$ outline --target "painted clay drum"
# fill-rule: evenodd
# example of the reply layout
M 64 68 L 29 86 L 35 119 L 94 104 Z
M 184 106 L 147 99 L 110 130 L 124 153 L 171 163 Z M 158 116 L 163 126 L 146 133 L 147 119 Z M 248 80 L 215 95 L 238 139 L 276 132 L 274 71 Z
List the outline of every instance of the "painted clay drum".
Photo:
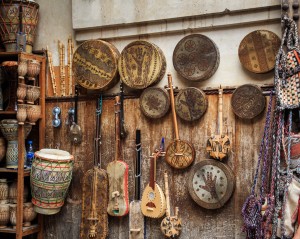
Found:
M 33 205 L 31 202 L 28 202 L 23 204 L 23 217 L 24 227 L 28 227 L 31 226 L 31 222 L 36 218 L 37 214 L 34 210 Z
M 144 115 L 150 118 L 154 118 L 154 119 L 163 117 L 168 111 L 170 106 L 170 103 L 169 96 L 166 90 L 158 87 L 150 87 L 146 89 L 145 89 L 141 95 L 139 101 L 141 110 Z
M 28 60 L 27 65 L 27 71 L 28 79 L 31 80 L 35 80 L 35 77 L 39 75 L 40 71 L 40 62 L 36 60 Z
M 199 34 L 193 34 L 185 37 L 179 41 L 175 48 L 173 52 L 173 64 L 176 71 L 183 77 L 188 80 L 193 81 L 199 81 L 207 79 L 211 77 L 216 71 L 219 65 L 220 58 L 218 49 L 215 43 L 211 39 L 206 36 Z
M 24 123 L 27 117 L 27 105 L 25 104 L 18 104 L 17 112 L 16 117 L 18 121 L 19 126 L 20 125 L 24 125 Z
M 8 188 L 9 190 L 7 179 L 0 179 L 0 205 L 3 204 L 7 204 L 8 202 Z
M 132 42 L 125 47 L 122 52 L 118 63 L 118 67 L 121 79 L 121 81 L 129 87 L 135 89 L 144 89 L 150 86 L 159 82 L 163 77 L 165 73 L 166 69 L 166 60 L 164 55 L 160 48 L 154 44 L 143 40 L 141 40 Z
M 18 76 L 20 80 L 24 80 L 24 77 L 27 73 L 27 64 L 28 64 L 26 59 L 23 59 L 21 58 L 18 64 Z
M 9 223 L 10 218 L 9 209 L 9 204 L 0 204 L 0 228 L 6 228 L 8 223 Z
M 27 118 L 29 122 L 29 124 L 34 125 L 35 125 L 36 121 L 41 118 L 41 106 L 39 105 L 27 105 L 26 110 Z
M 244 68 L 251 72 L 256 73 L 265 73 L 272 70 L 275 65 L 275 59 L 280 46 L 281 42 L 280 38 L 274 33 L 270 31 L 266 30 L 257 30 L 250 33 L 244 37 L 239 46 L 238 53 L 240 62 Z
M 30 177 L 32 200 L 34 207 L 35 212 L 42 214 L 49 215 L 55 214 L 59 212 L 64 203 L 65 198 L 72 178 L 72 173 L 73 167 L 74 157 L 67 152 L 62 150 L 54 149 L 42 149 L 36 152 L 33 160 L 32 165 Z
M 175 98 L 175 110 L 178 116 L 182 119 L 188 121 L 193 121 L 199 119 L 203 116 L 206 111 L 208 105 L 205 93 L 201 90 L 197 88 L 193 87 L 188 87 L 188 88 L 180 90 L 176 97 Z
M 100 40 L 90 40 L 86 41 L 79 46 L 74 53 L 72 63 L 73 76 L 78 84 L 87 89 L 104 91 L 113 87 L 118 81 L 118 76 L 117 65 L 118 59 L 120 54 L 116 47 L 110 43 Z
M 265 108 L 266 100 L 260 87 L 257 86 L 252 84 L 246 84 L 236 88 L 232 95 L 231 101 L 231 105 L 234 113 L 239 117 L 245 119 L 251 119 L 255 117 L 261 113 Z
M 28 104 L 34 104 L 35 101 L 39 98 L 40 94 L 40 87 L 36 86 L 27 85 L 26 100 Z
M 20 83 L 18 84 L 17 93 L 17 99 L 19 100 L 16 100 L 20 103 L 23 103 L 27 93 L 27 85 L 22 83 Z
M 14 229 L 15 227 L 16 229 L 16 217 L 17 205 L 15 204 L 9 204 L 9 210 L 10 218 L 10 222 Z
M 9 186 L 8 193 L 9 204 L 10 203 L 16 204 L 18 199 L 18 194 L 17 181 L 12 182 Z M 24 184 L 23 194 L 23 198 L 24 202 L 26 201 L 29 194 L 29 192 L 28 188 L 26 184 Z

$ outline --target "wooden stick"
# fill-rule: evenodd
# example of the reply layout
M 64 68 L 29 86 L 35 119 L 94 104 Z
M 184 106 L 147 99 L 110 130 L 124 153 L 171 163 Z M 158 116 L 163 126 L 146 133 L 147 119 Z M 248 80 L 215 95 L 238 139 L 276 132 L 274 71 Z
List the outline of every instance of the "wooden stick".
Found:
M 72 89 L 73 81 L 72 65 L 73 49 L 73 44 L 71 36 L 70 36 L 68 40 L 68 70 L 69 86 L 69 95 L 71 96 L 73 93 Z
M 165 188 L 166 204 L 166 217 L 170 217 L 170 201 L 169 194 L 168 179 L 168 175 L 166 171 L 164 173 Z
M 175 140 L 179 140 L 179 135 L 177 121 L 175 109 L 174 94 L 173 90 L 172 77 L 170 73 L 168 73 L 168 81 L 170 96 L 171 105 L 173 121 L 174 126 L 175 130 Z
M 223 103 L 222 99 L 223 95 L 223 89 L 221 87 L 221 85 L 218 91 L 219 94 L 218 97 L 219 102 L 218 103 L 219 108 L 218 117 L 219 115 L 218 119 L 219 123 L 218 121 L 219 125 L 219 135 L 221 136 L 223 133 L 223 115 L 222 113 Z
M 48 46 L 46 47 L 48 60 L 49 64 L 50 76 L 52 84 L 53 92 L 54 96 L 57 96 L 56 87 L 56 78 L 54 70 L 53 63 L 52 53 L 49 51 Z
M 60 76 L 61 92 L 61 96 L 65 96 L 65 68 L 64 64 L 65 58 L 64 50 L 65 50 L 64 44 L 62 44 L 59 40 L 58 42 L 59 46 L 60 60 Z

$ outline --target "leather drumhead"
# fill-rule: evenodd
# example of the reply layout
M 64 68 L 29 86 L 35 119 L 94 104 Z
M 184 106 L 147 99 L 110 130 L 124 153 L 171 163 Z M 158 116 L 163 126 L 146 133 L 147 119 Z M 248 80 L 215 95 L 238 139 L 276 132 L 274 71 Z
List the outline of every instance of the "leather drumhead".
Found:
M 244 37 L 239 46 L 238 53 L 240 61 L 244 68 L 245 68 L 251 72 L 256 73 L 265 73 L 272 70 L 275 65 L 275 59 L 280 46 L 281 42 L 280 38 L 274 33 L 270 31 L 266 30 L 257 30 L 250 33 Z
M 168 111 L 170 106 L 170 102 L 168 93 L 164 89 L 157 87 L 150 87 L 146 89 L 145 89 L 141 95 L 140 98 L 139 103 L 140 101 L 140 107 L 144 115 L 150 118 L 160 118 L 164 116 Z
M 114 86 L 118 82 L 117 75 L 117 64 L 120 53 L 118 51 L 116 47 L 109 43 L 101 40 L 90 40 L 83 43 L 78 47 L 74 53 L 72 63 L 72 67 L 74 78 L 78 84 L 85 88 L 94 90 L 96 89 L 104 91 Z
M 197 88 L 193 87 L 189 87 L 184 89 L 183 89 L 179 92 L 175 98 L 175 109 L 178 116 L 182 119 L 188 121 L 193 121 L 198 119 L 202 117 L 202 115 L 206 112 L 207 106 L 207 101 L 205 93 L 201 90 Z
M 255 117 L 261 113 L 264 110 L 266 102 L 265 96 L 263 94 L 262 90 L 258 86 L 251 84 L 247 84 L 240 86 L 233 92 L 231 100 L 231 105 L 234 112 L 238 117 L 245 119 L 251 119 Z
M 191 81 L 199 81 L 207 79 L 211 77 L 216 71 L 219 65 L 220 57 L 218 48 L 212 40 L 206 36 L 199 34 L 193 34 L 183 38 L 183 39 L 179 41 L 174 50 L 173 55 L 173 61 L 174 67 L 179 74 L 183 77 Z
M 125 47 L 122 52 L 119 60 L 118 67 L 121 79 L 128 87 L 135 89 L 144 89 L 160 81 L 163 77 L 165 73 L 166 69 L 166 61 L 162 51 L 155 45 L 147 41 L 140 40 L 132 42 Z

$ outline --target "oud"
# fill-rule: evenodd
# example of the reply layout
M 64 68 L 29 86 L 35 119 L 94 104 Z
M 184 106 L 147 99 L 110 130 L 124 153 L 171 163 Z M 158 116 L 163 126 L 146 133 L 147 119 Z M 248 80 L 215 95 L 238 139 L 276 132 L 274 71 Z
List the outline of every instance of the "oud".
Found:
M 170 203 L 169 192 L 168 179 L 168 175 L 166 171 L 164 174 L 165 186 L 166 206 L 166 217 L 162 220 L 161 225 L 161 230 L 165 237 L 170 238 L 175 238 L 179 237 L 180 234 L 182 229 L 181 219 L 178 216 L 178 214 L 179 210 L 177 206 L 175 209 L 175 216 L 170 216 Z
M 151 161 L 150 170 L 150 181 L 149 183 L 144 190 L 142 197 L 141 208 L 143 215 L 147 217 L 154 218 L 158 218 L 162 217 L 165 213 L 166 209 L 166 200 L 163 192 L 159 185 L 156 182 L 156 164 L 157 158 L 163 154 L 163 147 L 159 147 L 161 148 L 151 155 L 150 157 Z M 163 138 L 162 141 L 162 145 L 164 141 L 164 139 Z
M 115 99 L 115 160 L 109 163 L 107 167 L 108 178 L 109 180 L 109 200 L 107 209 L 107 213 L 112 216 L 123 216 L 128 214 L 129 210 L 128 187 L 128 165 L 123 161 L 121 152 L 120 131 L 120 96 L 116 96 Z
M 230 141 L 228 136 L 224 134 L 223 133 L 223 89 L 220 87 L 218 91 L 218 131 L 217 135 L 213 135 L 208 139 L 207 144 L 206 150 L 213 159 L 216 159 L 221 161 L 227 157 L 230 149 Z

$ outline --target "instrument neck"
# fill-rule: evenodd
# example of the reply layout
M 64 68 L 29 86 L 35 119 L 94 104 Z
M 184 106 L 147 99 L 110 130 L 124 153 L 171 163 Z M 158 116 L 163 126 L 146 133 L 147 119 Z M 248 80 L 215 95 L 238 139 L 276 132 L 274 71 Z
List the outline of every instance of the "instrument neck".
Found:
M 166 204 L 166 217 L 170 217 L 170 203 L 169 192 L 168 179 L 168 175 L 166 171 L 164 174 L 165 188 Z
M 141 186 L 141 137 L 140 130 L 136 130 L 136 150 L 137 152 L 135 166 L 135 200 L 140 200 L 141 198 L 140 192 Z
M 150 156 L 151 160 L 150 169 L 150 180 L 149 185 L 153 190 L 155 189 L 156 175 L 156 156 L 153 154 L 154 155 Z
M 174 90 L 173 92 L 173 89 L 172 78 L 171 74 L 168 74 L 168 83 L 169 89 L 170 99 L 172 114 L 173 121 L 175 133 L 175 140 L 179 140 L 179 134 L 178 130 L 177 119 L 175 109 Z
M 218 99 L 218 121 L 219 135 L 222 135 L 223 133 L 223 89 L 220 88 L 219 90 Z
M 116 96 L 115 99 L 115 160 L 122 160 L 121 157 L 121 150 L 120 133 L 120 96 Z

